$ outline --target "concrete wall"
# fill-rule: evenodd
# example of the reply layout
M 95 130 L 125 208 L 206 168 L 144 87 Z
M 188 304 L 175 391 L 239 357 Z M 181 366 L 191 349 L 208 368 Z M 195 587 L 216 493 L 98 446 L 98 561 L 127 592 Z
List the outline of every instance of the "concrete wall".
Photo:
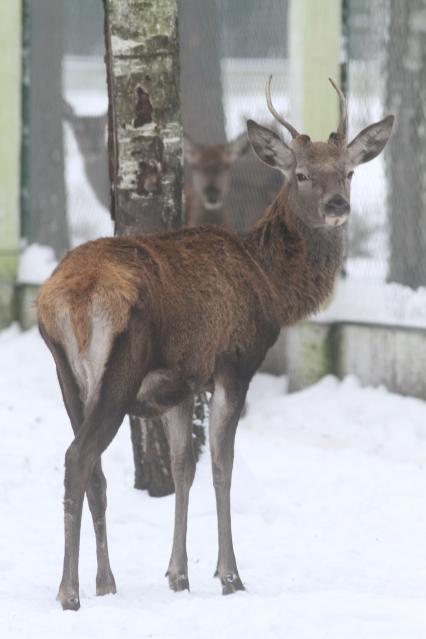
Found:
M 306 322 L 297 327 L 282 331 L 281 336 L 266 358 L 262 370 L 276 374 L 287 374 L 289 378 L 289 388 L 294 391 L 299 390 L 314 383 L 326 374 L 332 374 L 342 377 L 349 374 L 356 375 L 363 384 L 376 386 L 382 384 L 394 392 L 426 399 L 426 329 L 351 323 L 339 323 L 331 324 L 312 322 Z
M 358 376 L 364 384 L 375 385 L 384 384 L 388 389 L 404 394 L 426 399 L 426 330 L 372 325 L 345 324 L 338 327 L 338 333 L 336 371 L 339 376 L 350 373 Z

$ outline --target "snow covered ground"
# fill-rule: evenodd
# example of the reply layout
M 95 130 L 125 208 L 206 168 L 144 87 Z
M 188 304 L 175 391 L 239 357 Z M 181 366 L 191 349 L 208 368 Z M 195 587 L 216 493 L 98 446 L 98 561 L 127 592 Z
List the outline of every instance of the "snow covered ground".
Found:
M 219 584 L 212 576 L 216 561 L 216 518 L 208 455 L 202 457 L 191 494 L 188 546 L 191 594 L 169 592 L 165 574 L 172 539 L 173 497 L 155 500 L 132 488 L 132 457 L 127 423 L 103 457 L 109 485 L 108 519 L 111 560 L 118 588 L 118 595 L 95 598 L 95 551 L 90 519 L 85 506 L 80 561 L 81 611 L 63 613 L 55 599 L 61 571 L 63 539 L 62 526 L 63 456 L 72 436 L 62 404 L 51 358 L 35 330 L 22 334 L 14 326 L 0 334 L 0 524 L 0 634 L 1 638 L 62 639 L 153 637 L 161 639 L 344 639 L 425 639 L 426 628 L 426 403 L 390 394 L 384 389 L 361 388 L 353 377 L 340 382 L 330 376 L 306 391 L 287 396 L 285 379 L 258 375 L 251 386 L 247 414 L 238 431 L 233 489 L 233 522 L 237 561 L 248 592 L 222 597 Z

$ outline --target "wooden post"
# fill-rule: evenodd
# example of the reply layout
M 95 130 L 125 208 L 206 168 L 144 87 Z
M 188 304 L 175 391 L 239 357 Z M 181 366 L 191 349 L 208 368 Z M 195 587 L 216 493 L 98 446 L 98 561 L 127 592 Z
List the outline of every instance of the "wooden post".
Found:
M 298 130 L 309 135 L 315 141 L 327 139 L 331 131 L 335 130 L 338 120 L 338 99 L 328 80 L 329 76 L 340 84 L 340 69 L 339 65 L 341 30 L 341 0 L 290 0 L 289 11 L 290 94 L 291 114 L 290 120 Z
M 27 71 L 30 75 L 29 103 L 28 108 L 29 122 L 24 123 L 29 127 L 27 177 L 28 183 L 23 185 L 29 194 L 28 210 L 26 212 L 24 235 L 30 245 L 34 243 L 52 247 L 58 259 L 69 247 L 69 237 L 66 210 L 65 176 L 64 167 L 62 82 L 63 34 L 64 3 L 56 0 L 38 0 L 28 4 L 31 36 Z
M 14 290 L 18 261 L 19 237 L 19 198 L 20 166 L 19 157 L 21 124 L 21 104 L 20 100 L 21 82 L 21 3 L 15 2 L 0 2 L 0 41 L 1 45 L 0 68 L 0 99 L 3 105 L 0 111 L 0 271 L 0 327 L 4 327 L 14 319 Z
M 396 114 L 396 123 L 386 156 L 386 164 L 388 179 L 388 207 L 390 238 L 390 250 L 388 280 L 415 288 L 425 285 L 426 277 L 426 85 L 426 0 L 412 0 L 408 2 L 397 2 L 393 0 L 389 4 L 389 44 L 387 54 L 386 112 Z

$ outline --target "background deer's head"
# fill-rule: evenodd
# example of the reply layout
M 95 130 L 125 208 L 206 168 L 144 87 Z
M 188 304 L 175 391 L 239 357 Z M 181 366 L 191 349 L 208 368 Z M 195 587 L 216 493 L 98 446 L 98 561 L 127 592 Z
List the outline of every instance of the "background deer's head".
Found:
M 200 199 L 205 209 L 213 211 L 223 208 L 224 199 L 229 187 L 230 170 L 236 159 L 246 153 L 250 147 L 246 132 L 227 144 L 196 145 L 185 135 L 185 157 L 191 167 L 193 189 Z

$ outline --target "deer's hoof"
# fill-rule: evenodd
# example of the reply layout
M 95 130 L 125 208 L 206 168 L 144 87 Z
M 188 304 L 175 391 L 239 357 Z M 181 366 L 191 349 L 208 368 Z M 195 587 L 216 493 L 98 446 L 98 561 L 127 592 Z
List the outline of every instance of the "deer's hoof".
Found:
M 189 583 L 188 576 L 182 573 L 178 574 L 174 574 L 169 571 L 166 576 L 168 576 L 169 585 L 170 589 L 176 592 L 187 590 L 189 591 Z
M 226 595 L 234 593 L 238 591 L 244 591 L 245 589 L 243 584 L 238 574 L 234 573 L 229 573 L 220 577 L 222 585 L 222 594 Z
M 78 595 L 68 595 L 70 596 L 65 595 L 60 591 L 58 594 L 57 599 L 61 604 L 63 610 L 70 610 L 75 611 L 79 610 L 80 606 L 80 601 Z
M 96 582 L 96 596 L 103 596 L 109 594 L 116 594 L 117 591 L 115 581 L 112 572 L 110 572 L 106 575 L 97 577 Z

